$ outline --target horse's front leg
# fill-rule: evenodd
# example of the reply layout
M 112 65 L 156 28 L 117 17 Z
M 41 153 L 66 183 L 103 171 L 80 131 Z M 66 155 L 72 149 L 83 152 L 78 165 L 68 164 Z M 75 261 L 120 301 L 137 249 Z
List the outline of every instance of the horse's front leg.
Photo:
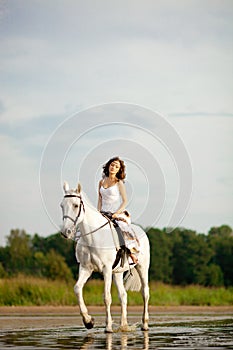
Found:
M 121 304 L 121 328 L 123 329 L 125 328 L 126 330 L 128 325 L 127 322 L 127 293 L 124 286 L 123 279 L 123 273 L 117 273 L 115 274 L 114 275 L 114 279 L 118 292 L 118 296 L 120 300 Z
M 74 291 L 77 297 L 81 315 L 83 320 L 83 322 L 86 328 L 89 329 L 93 328 L 94 324 L 94 320 L 88 313 L 88 311 L 83 298 L 83 287 L 86 282 L 92 273 L 92 270 L 87 269 L 83 267 L 80 264 L 79 271 L 79 277 L 77 282 L 74 287 Z
M 112 320 L 111 313 L 110 309 L 112 300 L 111 293 L 112 274 L 112 266 L 104 268 L 103 272 L 104 280 L 104 301 L 106 308 L 106 325 L 105 332 L 107 333 L 111 333 L 113 332 L 112 327 Z

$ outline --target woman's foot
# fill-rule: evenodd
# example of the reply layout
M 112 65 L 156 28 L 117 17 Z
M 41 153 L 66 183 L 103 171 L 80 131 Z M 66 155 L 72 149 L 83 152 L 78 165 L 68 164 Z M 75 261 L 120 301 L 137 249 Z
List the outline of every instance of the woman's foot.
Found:
M 138 259 L 135 255 L 131 253 L 130 256 L 130 257 L 135 265 L 136 264 L 138 263 Z

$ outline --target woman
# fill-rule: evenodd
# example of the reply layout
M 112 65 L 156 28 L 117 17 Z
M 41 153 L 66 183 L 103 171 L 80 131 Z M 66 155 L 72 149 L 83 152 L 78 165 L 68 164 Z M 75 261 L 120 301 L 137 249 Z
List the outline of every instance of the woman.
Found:
M 98 210 L 102 212 L 108 213 L 110 212 L 111 217 L 115 220 L 122 231 L 126 247 L 130 250 L 130 257 L 135 265 L 138 261 L 137 256 L 134 254 L 139 252 L 137 242 L 133 231 L 130 225 L 131 223 L 129 213 L 125 209 L 127 202 L 127 197 L 125 187 L 123 180 L 124 180 L 126 176 L 125 171 L 125 166 L 123 161 L 118 157 L 114 157 L 109 160 L 103 167 L 103 179 L 99 181 Z

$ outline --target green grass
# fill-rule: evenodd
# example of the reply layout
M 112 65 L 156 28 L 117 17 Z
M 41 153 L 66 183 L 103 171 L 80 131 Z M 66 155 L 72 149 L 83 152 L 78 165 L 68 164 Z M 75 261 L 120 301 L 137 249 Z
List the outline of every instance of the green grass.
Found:
M 12 278 L 6 278 L 0 279 L 0 306 L 15 305 L 29 306 L 36 305 L 51 305 L 55 306 L 62 305 L 76 305 L 77 301 L 73 290 L 74 282 L 53 281 L 46 279 L 24 276 L 19 276 Z M 150 305 L 163 306 L 195 305 L 206 306 L 204 305 L 214 306 L 233 305 L 233 288 L 226 288 L 222 287 L 214 288 L 210 288 L 192 285 L 183 287 L 166 285 L 159 283 L 152 282 L 150 285 Z M 103 305 L 103 281 L 97 280 L 91 280 L 84 286 L 84 297 L 87 305 Z M 140 293 L 132 292 L 128 292 L 128 305 L 142 305 L 142 298 Z M 119 305 L 116 288 L 113 284 L 112 291 L 112 295 L 113 305 Z
M 44 279 L 25 276 L 19 276 L 17 277 L 0 279 L 0 305 L 19 305 L 23 306 L 42 305 L 76 305 L 76 298 L 73 291 L 73 284 L 68 284 L 59 280 L 55 281 Z
M 151 292 L 150 305 L 172 305 L 177 306 L 181 305 L 218 306 L 233 305 L 233 288 L 217 287 L 205 287 L 196 285 L 192 285 L 183 287 L 179 286 L 174 286 L 159 284 L 152 283 L 151 288 Z

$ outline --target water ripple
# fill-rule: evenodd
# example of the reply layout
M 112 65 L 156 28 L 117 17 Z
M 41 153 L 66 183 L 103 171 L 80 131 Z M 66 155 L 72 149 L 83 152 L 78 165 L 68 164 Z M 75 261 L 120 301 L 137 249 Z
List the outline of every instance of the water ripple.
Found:
M 172 323 L 170 322 L 157 325 L 151 325 L 149 332 L 142 332 L 138 324 L 135 324 L 129 327 L 128 331 L 121 332 L 115 327 L 115 332 L 111 334 L 104 334 L 104 325 L 99 325 L 94 329 L 90 331 L 86 331 L 83 327 L 62 327 L 43 329 L 4 330 L 0 334 L 0 348 L 3 350 L 12 348 L 29 350 L 40 349 L 79 349 L 88 350 L 105 349 L 109 350 L 142 349 L 146 350 L 153 349 L 200 349 L 204 350 L 211 348 L 211 350 L 218 349 L 233 349 L 233 319 L 226 319 L 199 322 L 195 321 Z

